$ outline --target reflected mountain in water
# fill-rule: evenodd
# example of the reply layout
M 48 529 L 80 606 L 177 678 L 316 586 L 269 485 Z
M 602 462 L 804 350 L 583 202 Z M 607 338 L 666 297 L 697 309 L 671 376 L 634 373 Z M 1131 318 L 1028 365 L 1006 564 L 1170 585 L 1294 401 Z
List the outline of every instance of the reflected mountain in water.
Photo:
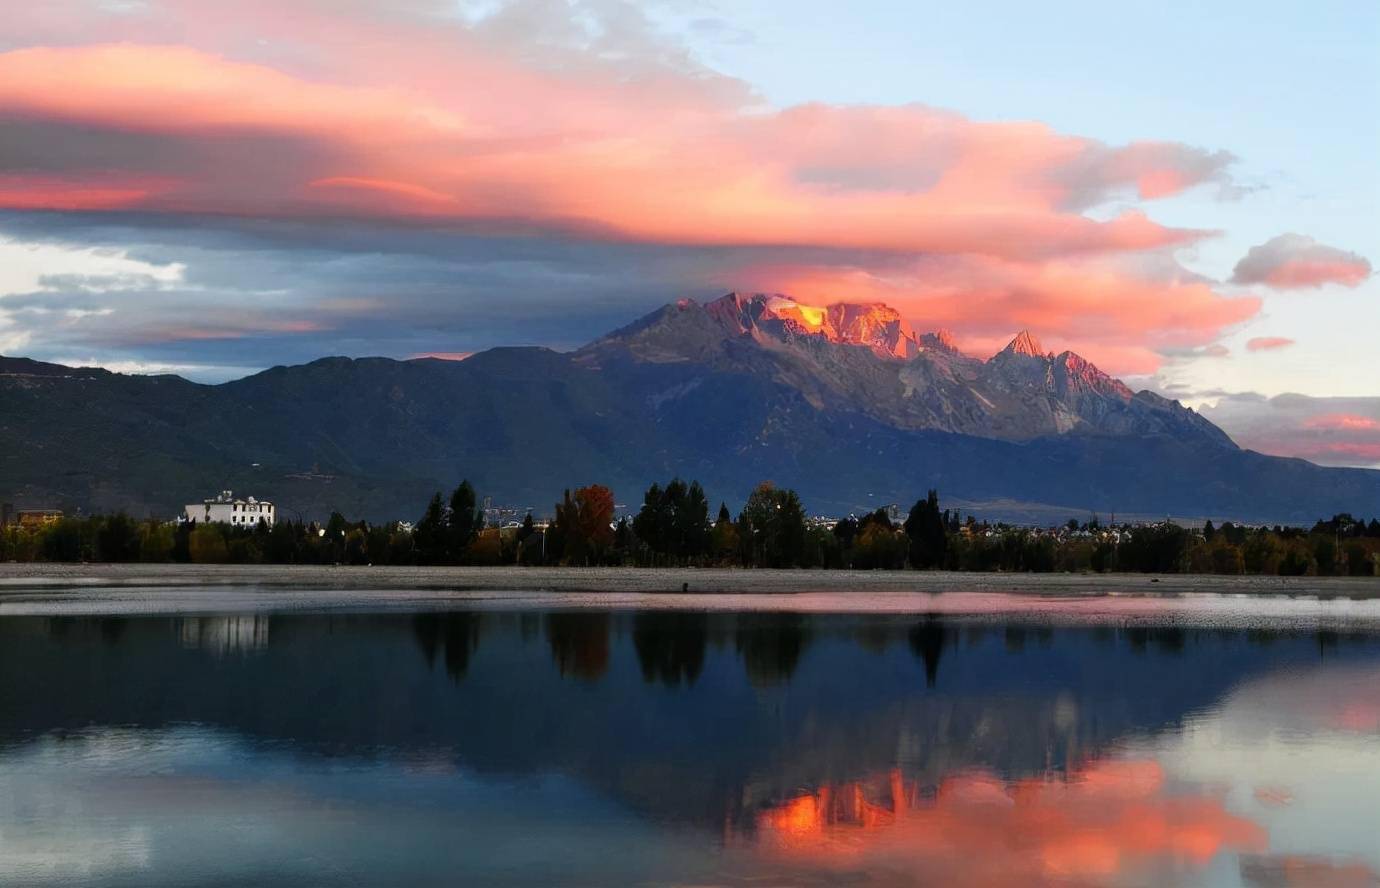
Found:
M 1174 728 L 1250 679 L 1306 664 L 1380 661 L 1380 642 L 1372 637 L 1200 629 L 1086 628 L 991 624 L 934 615 L 901 617 L 715 613 L 570 611 L 544 614 L 455 613 L 346 615 L 285 614 L 253 618 L 3 619 L 0 624 L 0 737 L 11 744 L 44 734 L 113 724 L 153 730 L 188 724 L 204 725 L 305 756 L 446 759 L 453 767 L 493 775 L 565 774 L 639 812 L 710 828 L 746 828 L 806 788 L 847 785 L 899 771 L 911 792 L 930 793 L 961 772 L 1014 781 L 1083 769 L 1120 741 Z
M 1203 867 L 1222 850 L 1257 853 L 1267 850 L 1267 834 L 1260 825 L 1227 811 L 1220 797 L 1170 793 L 1162 768 L 1152 761 L 1097 762 L 1057 777 L 1028 777 L 1008 784 L 983 771 L 952 776 L 931 791 L 905 779 L 898 770 L 863 781 L 820 787 L 757 813 L 744 839 L 790 868 L 852 881 L 887 881 L 887 875 L 910 884 L 973 884 L 987 886 L 1023 886 L 1033 884 L 1099 884 L 1114 877 L 1137 874 L 1150 884 L 1181 884 L 1184 871 Z

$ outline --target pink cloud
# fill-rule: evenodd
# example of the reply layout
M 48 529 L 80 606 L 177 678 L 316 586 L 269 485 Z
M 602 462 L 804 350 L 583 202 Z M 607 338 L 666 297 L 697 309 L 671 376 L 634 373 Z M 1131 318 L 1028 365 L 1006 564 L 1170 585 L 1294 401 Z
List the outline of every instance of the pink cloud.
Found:
M 1263 284 L 1280 289 L 1316 288 L 1329 283 L 1350 287 L 1358 286 L 1371 275 L 1371 263 L 1360 255 L 1322 244 L 1307 236 L 1289 233 L 1275 237 L 1265 243 L 1251 248 L 1235 267 L 1232 282 L 1244 284 Z
M 1311 417 L 1303 422 L 1303 427 L 1314 429 L 1352 430 L 1380 430 L 1380 420 L 1371 417 L 1345 413 L 1333 413 L 1320 415 Z
M 1249 340 L 1246 344 L 1247 350 L 1251 352 L 1275 350 L 1286 348 L 1295 344 L 1295 340 L 1282 337 L 1257 337 Z
M 423 359 L 432 359 L 455 362 L 466 360 L 473 356 L 474 352 L 425 352 L 412 355 L 408 358 L 412 360 Z
M 599 29 L 518 3 L 471 22 L 438 0 L 397 6 L 247 0 L 231 5 L 169 0 L 154 14 L 102 15 L 70 0 L 28 7 L 0 24 L 4 45 L 24 47 L 0 54 L 0 114 L 69 127 L 72 141 L 130 132 L 153 136 L 191 158 L 157 181 L 113 157 L 99 170 L 73 166 L 42 182 L 0 178 L 0 207 L 310 218 L 334 216 L 571 234 L 610 240 L 693 246 L 822 248 L 855 256 L 841 265 L 793 265 L 725 270 L 738 283 L 838 300 L 887 299 L 925 328 L 951 326 L 973 350 L 995 351 L 1013 331 L 1026 326 L 1051 343 L 1073 346 L 1112 372 L 1151 372 L 1167 348 L 1202 348 L 1260 309 L 1256 297 L 1227 298 L 1178 270 L 1150 274 L 1127 259 L 1166 254 L 1212 233 L 1165 226 L 1137 209 L 1093 217 L 1082 211 L 1117 200 L 1163 198 L 1206 184 L 1227 185 L 1232 156 L 1159 140 L 1110 145 L 1031 122 L 984 122 L 923 105 L 766 107 L 744 84 L 699 66 L 680 48 L 657 39 L 636 5 L 610 7 L 600 14 L 619 16 Z M 291 165 L 275 150 L 227 152 L 231 137 L 302 147 Z
M 749 290 L 773 286 L 806 301 L 823 302 L 839 300 L 882 301 L 897 307 L 918 330 L 951 329 L 963 350 L 983 358 L 1000 350 L 1017 330 L 1028 329 L 1054 350 L 1073 349 L 1106 371 L 1117 374 L 1152 373 L 1163 361 L 1162 349 L 1212 348 L 1224 330 L 1255 315 L 1261 305 L 1257 296 L 1226 298 L 1202 282 L 1141 273 L 1107 261 L 1077 260 L 1011 262 L 980 257 L 953 257 L 942 260 L 926 260 L 882 273 L 863 268 L 767 266 L 742 270 L 733 278 Z
M 1243 447 L 1275 455 L 1300 457 L 1324 464 L 1368 466 L 1380 465 L 1380 398 L 1345 398 L 1321 399 L 1295 395 L 1286 395 L 1271 399 L 1231 396 L 1203 408 L 1203 414 L 1228 432 Z
M 1063 207 L 1104 201 L 1125 187 L 1160 197 L 1221 174 L 1220 162 L 1204 163 L 1189 150 L 1114 148 L 1034 124 L 985 123 L 921 106 L 881 108 L 810 105 L 773 112 L 708 101 L 688 90 L 662 98 L 526 70 L 506 59 L 468 59 L 444 88 L 432 83 L 403 85 L 377 71 L 381 85 L 367 82 L 378 60 L 363 54 L 353 83 L 322 82 L 185 46 L 113 45 L 26 48 L 0 54 L 0 111 L 97 127 L 160 133 L 210 144 L 236 130 L 321 142 L 323 158 L 290 192 L 246 206 L 244 199 L 273 157 L 238 156 L 134 203 L 139 209 L 308 215 L 335 212 L 343 202 L 359 213 L 385 218 L 420 215 L 469 220 L 522 218 L 555 229 L 577 226 L 621 239 L 690 244 L 764 245 L 786 244 L 1026 258 L 1151 249 L 1191 242 L 1202 233 L 1164 227 L 1133 211 L 1099 222 Z M 16 205 L 16 196 L 0 190 L 0 205 Z M 483 83 L 485 89 L 456 89 L 458 82 Z M 515 120 L 513 106 L 529 112 Z

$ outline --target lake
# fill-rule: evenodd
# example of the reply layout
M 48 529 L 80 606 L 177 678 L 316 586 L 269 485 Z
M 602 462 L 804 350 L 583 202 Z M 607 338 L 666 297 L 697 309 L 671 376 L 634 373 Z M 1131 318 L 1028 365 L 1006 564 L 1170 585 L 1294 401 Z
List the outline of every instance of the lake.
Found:
M 464 609 L 276 612 L 269 606 L 234 613 L 0 616 L 0 885 L 955 885 L 1376 885 L 1380 864 L 1380 628 L 1375 604 L 1240 598 L 1144 599 L 1094 612 L 1085 604 L 915 595 L 912 612 L 854 613 L 732 607 L 582 608 L 574 596 L 507 606 L 500 597 Z

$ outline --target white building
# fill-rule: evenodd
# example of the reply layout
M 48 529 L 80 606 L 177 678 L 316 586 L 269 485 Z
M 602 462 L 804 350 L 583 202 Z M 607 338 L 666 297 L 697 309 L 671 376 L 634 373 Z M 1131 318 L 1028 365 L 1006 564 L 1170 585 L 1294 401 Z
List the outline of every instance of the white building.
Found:
M 276 521 L 276 507 L 270 502 L 257 500 L 253 497 L 238 499 L 233 496 L 232 491 L 223 491 L 215 498 L 206 500 L 198 504 L 190 504 L 185 507 L 184 520 L 202 523 L 225 523 L 234 526 L 254 527 L 262 520 L 270 528 Z

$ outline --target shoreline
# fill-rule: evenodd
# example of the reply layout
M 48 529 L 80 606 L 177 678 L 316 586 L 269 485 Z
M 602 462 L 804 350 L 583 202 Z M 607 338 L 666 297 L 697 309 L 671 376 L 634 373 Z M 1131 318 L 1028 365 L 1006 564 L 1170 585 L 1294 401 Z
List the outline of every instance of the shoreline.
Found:
M 269 589 L 311 589 L 319 591 L 479 591 L 716 594 L 779 594 L 869 592 L 933 592 L 962 591 L 1029 595 L 1092 596 L 1116 593 L 1168 596 L 1191 593 L 1336 597 L 1357 599 L 1380 598 L 1380 577 L 1286 577 L 1274 575 L 997 573 L 898 570 L 894 571 L 723 568 L 378 566 L 309 565 L 242 565 L 35 563 L 0 563 L 0 601 L 13 594 L 57 590 L 236 586 Z
M 722 613 L 767 612 L 890 618 L 923 616 L 994 622 L 1128 626 L 1188 626 L 1248 629 L 1376 631 L 1380 628 L 1380 579 L 1338 578 L 943 573 L 725 569 L 384 567 L 183 565 L 0 564 L 0 616 L 41 618 L 175 616 L 228 617 L 283 614 L 329 614 L 414 613 L 432 611 L 678 610 Z

